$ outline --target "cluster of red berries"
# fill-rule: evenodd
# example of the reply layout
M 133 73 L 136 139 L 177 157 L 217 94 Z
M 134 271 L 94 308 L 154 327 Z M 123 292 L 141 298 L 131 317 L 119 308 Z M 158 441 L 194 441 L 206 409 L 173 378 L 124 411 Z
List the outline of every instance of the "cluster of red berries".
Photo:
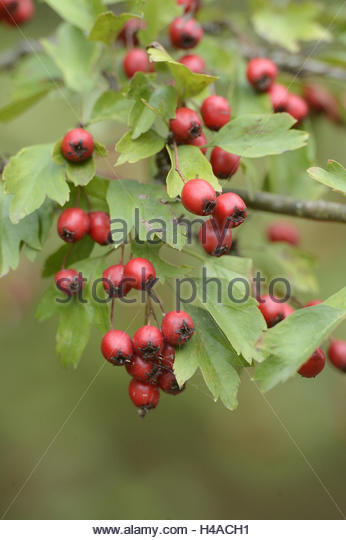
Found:
M 12 26 L 22 25 L 28 21 L 33 17 L 35 10 L 35 6 L 33 0 L 0 0 L 0 20 Z

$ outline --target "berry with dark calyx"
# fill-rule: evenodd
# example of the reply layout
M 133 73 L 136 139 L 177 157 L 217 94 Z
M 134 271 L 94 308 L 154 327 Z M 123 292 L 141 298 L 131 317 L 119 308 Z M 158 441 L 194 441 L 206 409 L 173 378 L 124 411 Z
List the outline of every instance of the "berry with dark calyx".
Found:
M 66 242 L 72 243 L 76 242 L 80 240 L 89 232 L 90 226 L 90 220 L 88 214 L 83 210 L 79 208 L 66 208 L 61 214 L 58 220 L 57 229 L 59 236 Z
M 278 83 L 274 83 L 271 87 L 268 92 L 269 97 L 271 101 L 274 112 L 285 112 L 288 101 L 289 96 L 289 92 L 287 88 L 283 85 Z
M 35 6 L 33 0 L 0 0 L 0 15 L 5 21 L 7 23 L 12 26 L 15 26 L 23 24 L 30 20 L 33 16 L 35 12 Z
M 125 265 L 124 272 L 124 279 L 132 288 L 140 290 L 140 289 L 144 290 L 155 281 L 156 277 L 155 269 L 151 262 L 144 258 L 133 258 Z
M 180 58 L 179 62 L 183 64 L 190 69 L 191 72 L 196 73 L 204 73 L 206 67 L 204 59 L 200 56 L 195 54 L 189 54 Z
M 90 158 L 93 153 L 94 149 L 94 141 L 92 135 L 87 131 L 81 128 L 75 128 L 67 133 L 63 139 L 61 146 L 62 153 L 67 160 L 73 162 L 81 162 L 85 161 Z
M 280 221 L 272 222 L 267 229 L 267 237 L 270 242 L 282 242 L 297 246 L 300 242 L 300 233 L 298 228 L 294 225 L 288 222 Z
M 222 256 L 226 254 L 231 250 L 233 237 L 232 236 L 232 229 L 229 227 L 220 228 L 218 224 L 214 218 L 211 218 L 202 225 L 199 232 L 199 239 L 202 246 L 207 253 L 213 256 L 218 257 Z
M 199 116 L 196 112 L 189 108 L 185 107 L 181 107 L 176 110 L 176 114 L 175 118 L 170 120 L 169 125 L 171 131 L 178 142 L 187 141 L 191 140 L 200 136 L 202 131 L 202 124 L 201 120 Z
M 232 177 L 237 171 L 239 167 L 240 163 L 240 157 L 231 153 L 225 151 L 219 147 L 215 147 L 211 154 L 210 160 L 214 174 L 220 179 L 227 179 Z
M 126 369 L 129 374 L 135 379 L 142 382 L 147 382 L 154 381 L 158 374 L 160 370 L 159 366 L 155 364 L 151 361 L 145 359 L 138 355 L 135 355 L 130 362 L 126 364 Z
M 201 152 L 204 154 L 206 154 L 207 149 L 201 147 L 207 145 L 207 140 L 204 134 L 202 132 L 201 135 L 198 137 L 194 139 L 187 141 L 186 144 L 191 145 L 198 147 L 200 147 Z
M 138 329 L 134 335 L 133 339 L 133 343 L 134 349 L 137 354 L 141 356 L 145 359 L 154 359 L 160 355 L 164 348 L 164 343 L 163 336 L 161 332 L 158 328 L 154 326 L 147 325 Z
M 177 0 L 177 4 L 182 6 L 184 7 L 184 11 L 185 13 L 196 12 L 200 8 L 201 0 Z
M 69 296 L 74 296 L 83 288 L 84 284 L 81 274 L 77 270 L 73 269 L 62 269 L 56 273 L 55 277 L 55 281 L 57 288 Z
M 107 360 L 114 365 L 118 366 L 122 366 L 130 361 L 133 355 L 133 347 L 131 339 L 127 333 L 119 330 L 111 330 L 105 334 L 102 340 L 101 349 L 102 353 L 106 360 Z
M 307 378 L 312 378 L 317 376 L 323 369 L 325 365 L 325 355 L 322 349 L 318 348 L 312 355 L 301 367 L 298 372 L 302 377 Z
M 277 76 L 278 71 L 276 64 L 269 59 L 265 58 L 254 58 L 248 62 L 247 69 L 247 77 L 250 84 L 254 87 L 256 91 L 260 92 L 264 92 L 268 91 L 273 84 Z
M 340 340 L 332 340 L 332 341 L 328 349 L 328 357 L 331 363 L 338 369 L 346 373 L 346 341 Z
M 276 298 L 269 295 L 264 295 L 259 301 L 258 307 L 260 310 L 267 324 L 268 328 L 270 328 L 274 326 L 289 316 L 293 312 L 293 308 L 285 302 L 280 302 L 280 300 Z
M 159 356 L 158 358 L 160 362 L 160 364 L 163 368 L 165 370 L 172 371 L 175 359 L 175 351 L 174 347 L 168 344 L 166 344 L 163 350 Z
M 169 345 L 174 346 L 178 346 L 184 344 L 192 338 L 194 331 L 194 324 L 192 319 L 186 312 L 182 311 L 171 311 L 164 316 L 162 323 L 162 333 L 165 339 Z
M 318 299 L 314 299 L 316 300 L 312 300 L 305 304 L 303 307 L 312 307 L 320 304 L 324 302 L 323 301 Z
M 213 187 L 206 181 L 202 179 L 196 178 L 185 183 L 181 194 L 181 200 L 184 207 L 191 213 L 202 216 L 212 214 L 216 205 L 216 193 Z
M 108 213 L 96 211 L 94 212 L 89 212 L 90 223 L 90 227 L 89 234 L 93 240 L 101 245 L 107 245 L 112 243 L 110 223 L 110 217 Z
M 133 18 L 127 21 L 121 30 L 117 37 L 117 40 L 122 42 L 126 46 L 132 45 L 136 47 L 139 43 L 137 36 L 139 30 L 144 27 L 144 23 L 141 19 Z
M 131 287 L 124 279 L 124 265 L 119 264 L 108 267 L 103 273 L 103 285 L 105 290 L 111 298 L 121 298 L 127 295 L 131 288 Z
M 180 388 L 174 373 L 170 372 L 171 371 L 167 371 L 163 373 L 158 377 L 158 384 L 161 390 L 168 394 L 175 395 L 180 394 L 185 388 L 185 384 L 184 386 Z
M 208 128 L 212 130 L 217 131 L 230 121 L 231 117 L 231 110 L 229 105 L 227 101 L 224 97 L 216 95 L 212 95 L 204 100 L 201 108 L 201 112 L 203 120 L 205 124 Z
M 309 84 L 304 87 L 303 96 L 311 110 L 317 113 L 325 113 L 330 120 L 337 123 L 340 122 L 340 114 L 339 105 L 337 100 L 330 90 L 318 84 Z
M 199 43 L 203 36 L 203 30 L 201 26 L 195 19 L 191 18 L 178 17 L 171 22 L 169 29 L 169 33 L 171 42 L 174 47 L 180 49 L 190 49 L 195 47 Z
M 294 118 L 296 119 L 297 123 L 300 123 L 308 116 L 309 110 L 308 106 L 305 100 L 301 96 L 294 94 L 290 93 L 288 99 L 286 106 L 286 112 L 290 114 Z
M 126 53 L 123 62 L 123 68 L 125 73 L 128 78 L 132 78 L 135 73 L 139 72 L 150 73 L 154 71 L 154 64 L 150 61 L 147 52 L 144 50 L 139 48 L 135 48 Z
M 144 417 L 150 410 L 156 408 L 159 402 L 160 396 L 160 392 L 158 386 L 154 384 L 142 382 L 135 379 L 132 379 L 129 384 L 129 388 L 128 389 L 130 398 L 134 405 L 139 408 L 138 413 L 139 417 Z
M 235 228 L 239 226 L 243 223 L 247 216 L 247 208 L 242 198 L 236 194 L 231 192 L 229 192 L 221 195 L 217 198 L 214 216 L 220 228 L 226 227 Z

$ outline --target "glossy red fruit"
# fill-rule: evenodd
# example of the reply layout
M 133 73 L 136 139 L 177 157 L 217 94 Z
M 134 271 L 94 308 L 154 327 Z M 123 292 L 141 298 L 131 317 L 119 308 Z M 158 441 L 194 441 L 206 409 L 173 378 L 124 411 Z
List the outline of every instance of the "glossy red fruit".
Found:
M 89 212 L 90 226 L 89 234 L 93 240 L 101 245 L 107 245 L 112 243 L 110 223 L 110 217 L 108 213 L 96 211 L 94 212 Z
M 83 288 L 84 284 L 81 273 L 80 273 L 74 269 L 63 269 L 56 273 L 55 277 L 55 281 L 57 288 L 69 296 L 75 295 Z
M 139 43 L 137 36 L 139 30 L 144 27 L 144 23 L 141 19 L 133 18 L 127 21 L 121 30 L 117 37 L 117 40 L 122 42 L 126 46 L 137 46 Z
M 248 62 L 247 69 L 247 77 L 249 82 L 256 90 L 260 92 L 264 92 L 268 91 L 273 84 L 278 72 L 277 67 L 270 59 L 264 58 L 254 58 Z
M 183 64 L 187 67 L 194 73 L 204 73 L 206 67 L 204 59 L 200 56 L 196 54 L 189 54 L 180 58 L 179 62 Z
M 150 61 L 146 51 L 139 48 L 135 48 L 129 51 L 128 51 L 123 60 L 123 68 L 125 73 L 128 78 L 132 78 L 135 73 L 140 72 L 149 73 L 154 71 L 154 64 Z
M 260 310 L 266 321 L 268 328 L 270 328 L 274 326 L 289 316 L 293 312 L 293 308 L 285 302 L 280 302 L 279 299 L 273 298 L 269 295 L 265 295 L 260 299 L 258 307 Z
M 338 123 L 340 120 L 340 113 L 339 106 L 338 102 L 336 98 L 330 90 L 318 84 L 310 84 L 305 86 L 303 96 L 308 105 L 314 112 L 319 113 L 325 113 L 330 120 Z
M 322 349 L 318 348 L 312 355 L 301 367 L 298 371 L 299 374 L 305 378 L 309 378 L 316 377 L 323 369 L 325 365 L 325 355 Z
M 318 299 L 314 300 L 312 300 L 305 304 L 303 307 L 312 307 L 316 305 L 318 305 L 322 303 L 323 303 L 323 301 Z
M 90 220 L 88 214 L 83 210 L 79 208 L 66 208 L 60 215 L 57 226 L 57 230 L 60 237 L 66 242 L 72 243 L 76 242 L 80 240 L 89 232 L 90 226 Z
M 133 258 L 125 265 L 124 274 L 124 278 L 131 288 L 139 289 L 146 289 L 156 278 L 156 274 L 155 269 L 151 262 L 144 258 Z
M 332 341 L 328 349 L 328 356 L 331 363 L 337 368 L 342 371 L 346 373 L 346 341 L 340 340 L 332 340 Z
M 200 147 L 201 152 L 204 154 L 206 154 L 207 148 L 202 148 L 203 145 L 204 147 L 207 143 L 207 140 L 204 134 L 202 132 L 200 136 L 186 142 L 185 144 L 192 145 L 198 147 Z
M 185 388 L 185 384 L 184 386 L 180 388 L 174 373 L 173 373 L 169 371 L 164 371 L 158 378 L 158 384 L 161 390 L 168 394 L 175 395 L 180 394 Z
M 184 12 L 186 13 L 195 12 L 200 8 L 201 0 L 177 0 L 177 4 L 184 7 Z
M 202 123 L 200 118 L 198 114 L 194 111 L 186 107 L 181 107 L 176 110 L 176 117 L 170 120 L 169 126 L 171 131 L 175 137 L 178 142 L 187 141 L 191 140 L 200 136 L 202 131 Z
M 154 326 L 147 325 L 138 329 L 134 335 L 133 339 L 133 343 L 134 349 L 137 354 L 141 356 L 145 359 L 152 359 L 156 358 L 160 355 L 164 348 L 164 343 L 163 336 L 161 332 L 158 328 Z
M 93 153 L 94 149 L 94 141 L 92 135 L 87 131 L 81 128 L 77 128 L 68 132 L 63 139 L 61 146 L 62 153 L 67 160 L 73 162 L 81 162 L 85 161 L 90 158 Z
M 158 386 L 153 384 L 143 382 L 132 379 L 130 382 L 128 390 L 130 398 L 134 405 L 139 408 L 138 414 L 143 417 L 152 409 L 156 408 L 159 402 L 160 396 L 160 392 Z
M 229 253 L 232 245 L 232 231 L 230 227 L 220 228 L 219 226 L 214 218 L 211 218 L 202 225 L 199 232 L 199 239 L 202 246 L 207 253 L 213 256 L 219 257 Z
M 201 108 L 201 112 L 203 119 L 204 123 L 208 128 L 212 130 L 217 131 L 231 120 L 231 110 L 229 105 L 227 101 L 224 97 L 216 95 L 212 95 L 204 100 Z
M 217 199 L 214 214 L 215 219 L 221 228 L 226 227 L 235 228 L 239 226 L 243 223 L 247 216 L 247 208 L 242 198 L 236 194 L 230 192 L 220 195 Z
M 227 179 L 233 176 L 237 171 L 239 167 L 240 163 L 240 157 L 225 151 L 219 147 L 215 147 L 211 154 L 210 160 L 214 174 L 220 179 Z
M 127 295 L 131 288 L 131 287 L 124 279 L 124 265 L 119 264 L 108 267 L 103 273 L 103 285 L 105 290 L 111 298 L 121 298 Z
M 127 333 L 119 330 L 111 330 L 105 334 L 102 340 L 101 348 L 102 353 L 106 360 L 107 360 L 114 365 L 121 366 L 125 364 L 130 361 L 133 355 L 133 347 L 131 339 Z
M 213 187 L 206 181 L 202 179 L 196 178 L 185 183 L 181 195 L 181 200 L 184 207 L 191 213 L 202 216 L 212 214 L 216 205 L 216 193 Z
M 142 382 L 148 382 L 153 381 L 159 372 L 159 366 L 154 364 L 151 360 L 146 360 L 140 356 L 136 354 L 130 362 L 126 364 L 126 369 L 129 374 L 135 379 Z
M 171 311 L 164 316 L 162 323 L 162 333 L 165 339 L 169 345 L 174 346 L 182 345 L 191 339 L 193 335 L 194 331 L 194 324 L 192 319 L 186 312 L 182 311 Z
M 175 359 L 175 351 L 174 347 L 168 344 L 166 344 L 162 352 L 159 356 L 158 358 L 163 368 L 172 372 Z
M 274 112 L 282 112 L 286 111 L 286 107 L 288 102 L 289 92 L 287 88 L 283 85 L 278 83 L 274 83 L 271 87 L 268 92 L 269 97 L 271 101 Z
M 290 114 L 294 118 L 296 119 L 298 123 L 302 122 L 307 116 L 309 112 L 308 106 L 305 100 L 301 96 L 294 94 L 290 93 L 289 96 L 288 101 L 286 105 L 286 112 Z
M 173 46 L 179 49 L 190 49 L 195 47 L 199 43 L 203 36 L 203 30 L 201 26 L 194 18 L 190 18 L 179 17 L 173 20 L 169 28 L 169 33 L 171 42 Z
M 30 20 L 33 16 L 35 12 L 35 6 L 33 0 L 0 0 L 0 15 L 9 25 L 14 26 L 20 25 L 25 23 Z
M 270 242 L 282 242 L 287 243 L 293 245 L 298 245 L 300 242 L 300 233 L 298 228 L 294 225 L 288 222 L 280 221 L 271 223 L 267 229 L 267 237 Z

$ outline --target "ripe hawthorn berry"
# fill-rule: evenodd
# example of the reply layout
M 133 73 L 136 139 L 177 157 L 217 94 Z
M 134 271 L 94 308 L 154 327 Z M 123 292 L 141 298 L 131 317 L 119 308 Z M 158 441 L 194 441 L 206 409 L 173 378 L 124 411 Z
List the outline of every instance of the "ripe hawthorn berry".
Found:
M 199 239 L 202 246 L 207 253 L 213 256 L 219 257 L 229 253 L 232 245 L 232 230 L 228 227 L 220 228 L 218 224 L 214 218 L 211 218 L 202 225 L 199 232 Z
M 110 217 L 108 213 L 97 211 L 92 211 L 94 212 L 89 212 L 90 226 L 89 234 L 94 241 L 101 245 L 107 245 L 112 243 L 111 231 L 110 224 Z
M 300 242 L 300 233 L 298 228 L 294 225 L 288 222 L 282 222 L 278 221 L 271 223 L 267 229 L 267 237 L 270 242 L 282 242 L 297 246 Z
M 174 374 L 175 373 L 169 372 L 171 371 L 167 371 L 158 376 L 158 384 L 161 390 L 168 394 L 175 395 L 180 394 L 185 388 L 185 384 L 183 387 L 179 387 L 177 380 Z
M 177 4 L 182 6 L 184 7 L 184 11 L 185 13 L 196 12 L 200 8 L 201 0 L 177 0 Z
M 176 346 L 184 344 L 192 338 L 194 331 L 194 324 L 192 319 L 186 312 L 182 311 L 171 311 L 164 316 L 162 323 L 162 333 L 167 343 L 172 346 Z
M 69 296 L 74 296 L 83 288 L 84 284 L 82 276 L 77 270 L 73 269 L 62 269 L 56 273 L 55 277 L 55 281 L 57 288 Z
M 299 374 L 305 378 L 312 378 L 317 376 L 323 369 L 325 365 L 325 355 L 322 349 L 318 348 L 311 356 L 301 367 L 298 371 Z
M 89 232 L 90 226 L 90 220 L 88 214 L 83 210 L 79 208 L 66 208 L 60 215 L 57 225 L 57 230 L 60 237 L 66 242 L 72 243 L 76 242 L 80 240 Z
M 240 157 L 231 153 L 225 151 L 219 147 L 215 147 L 211 154 L 210 160 L 214 174 L 220 179 L 227 179 L 233 176 L 237 171 L 239 167 L 240 163 Z
M 340 122 L 340 116 L 339 105 L 337 100 L 333 94 L 326 88 L 318 84 L 309 84 L 304 87 L 303 96 L 308 105 L 310 109 L 317 113 L 325 113 L 329 119 L 335 122 Z
M 212 95 L 205 99 L 201 107 L 201 112 L 204 123 L 208 128 L 214 131 L 217 131 L 230 121 L 231 117 L 231 109 L 227 101 L 224 97 L 216 95 Z
M 294 310 L 290 305 L 285 302 L 280 302 L 279 299 L 275 299 L 269 295 L 265 295 L 259 300 L 259 304 L 258 306 L 267 324 L 268 328 L 270 328 L 274 326 L 289 316 Z
M 156 279 L 156 274 L 155 269 L 151 262 L 144 258 L 133 258 L 125 265 L 124 272 L 124 278 L 131 288 L 134 288 L 139 290 L 148 288 Z
M 137 46 L 139 42 L 137 34 L 140 29 L 144 27 L 144 21 L 136 18 L 132 18 L 127 21 L 117 36 L 117 40 L 122 42 L 126 46 L 132 45 Z
M 174 47 L 180 49 L 190 49 L 195 47 L 199 43 L 203 36 L 203 30 L 201 26 L 195 19 L 191 18 L 178 17 L 171 22 L 169 29 L 169 33 L 171 42 Z
M 139 408 L 138 412 L 139 416 L 143 417 L 152 409 L 156 408 L 159 402 L 160 397 L 160 393 L 159 389 L 156 385 L 139 381 L 132 379 L 129 384 L 129 388 L 128 389 L 130 398 L 134 405 Z
M 103 285 L 105 290 L 111 298 L 121 298 L 127 295 L 131 288 L 131 286 L 124 279 L 124 265 L 119 264 L 108 267 L 103 273 Z
M 287 88 L 283 85 L 278 83 L 274 83 L 271 87 L 268 92 L 269 97 L 271 101 L 274 112 L 285 112 L 289 97 L 289 92 Z
M 145 359 L 138 355 L 135 355 L 130 362 L 126 364 L 126 369 L 129 374 L 135 379 L 142 382 L 149 382 L 155 380 L 159 372 L 159 367 L 151 361 Z
M 254 58 L 248 62 L 247 69 L 247 77 L 249 82 L 257 91 L 261 92 L 265 92 L 269 90 L 277 76 L 278 71 L 276 65 L 270 59 L 264 58 Z
M 147 325 L 138 329 L 134 335 L 133 340 L 133 346 L 136 353 L 141 356 L 145 359 L 154 359 L 160 355 L 164 348 L 164 343 L 163 336 L 161 332 L 158 328 L 154 326 Z
M 212 214 L 216 205 L 216 194 L 214 188 L 206 181 L 202 179 L 196 178 L 185 183 L 181 194 L 181 200 L 184 207 L 191 213 L 202 216 Z
M 307 116 L 309 112 L 308 106 L 305 100 L 301 96 L 291 93 L 290 92 L 286 106 L 286 112 L 290 114 L 294 118 L 296 119 L 297 123 L 301 123 Z
M 201 120 L 199 116 L 196 112 L 189 108 L 185 107 L 181 107 L 176 110 L 176 115 L 174 119 L 171 119 L 169 123 L 170 129 L 177 141 L 178 142 L 188 141 L 200 136 L 202 131 L 202 124 Z
M 35 11 L 35 6 L 33 0 L 0 0 L 0 17 L 4 19 L 6 23 L 12 26 L 15 26 L 23 24 L 30 20 L 33 16 Z
M 312 307 L 316 305 L 318 305 L 322 303 L 323 303 L 323 301 L 318 299 L 314 299 L 316 300 L 312 300 L 305 304 L 303 307 Z
M 163 350 L 160 354 L 158 358 L 160 362 L 160 363 L 165 370 L 170 370 L 172 372 L 175 359 L 175 351 L 174 347 L 168 344 L 166 344 Z
M 90 158 L 93 153 L 94 149 L 94 141 L 92 135 L 87 131 L 81 128 L 75 128 L 67 133 L 64 137 L 62 141 L 61 148 L 62 153 L 67 160 L 71 162 L 81 162 L 85 161 Z
M 114 365 L 121 366 L 125 364 L 130 361 L 133 355 L 133 347 L 131 339 L 127 333 L 119 330 L 109 330 L 104 336 L 101 343 L 101 349 L 102 353 L 106 360 L 107 360 Z
M 332 340 L 332 341 L 328 349 L 328 357 L 331 363 L 338 369 L 346 373 L 346 341 L 340 340 Z
M 186 142 L 185 143 L 185 144 L 190 145 L 197 146 L 195 147 L 200 147 L 201 152 L 204 154 L 206 154 L 207 149 L 201 147 L 204 146 L 207 144 L 207 140 L 204 134 L 202 132 L 200 136 Z
M 191 72 L 196 73 L 204 73 L 206 67 L 204 59 L 200 56 L 196 54 L 189 54 L 180 58 L 179 62 L 183 64 L 190 69 Z
M 242 198 L 236 194 L 229 192 L 230 193 L 225 193 L 217 197 L 216 205 L 214 213 L 214 217 L 220 228 L 228 227 L 231 228 L 235 228 L 239 226 L 243 223 L 247 216 L 247 208 Z
M 132 78 L 135 73 L 140 72 L 149 73 L 154 71 L 154 64 L 150 61 L 147 52 L 144 50 L 139 48 L 135 48 L 127 52 L 123 60 L 123 68 L 125 73 L 128 78 Z

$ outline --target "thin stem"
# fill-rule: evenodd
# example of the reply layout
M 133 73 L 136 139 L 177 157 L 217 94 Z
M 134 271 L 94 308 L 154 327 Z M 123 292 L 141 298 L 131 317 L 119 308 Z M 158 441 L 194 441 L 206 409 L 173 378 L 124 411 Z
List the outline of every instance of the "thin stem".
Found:
M 163 304 L 161 300 L 157 294 L 156 293 L 152 293 L 154 298 L 154 301 L 159 304 L 163 317 L 164 316 L 166 315 Z
M 114 321 L 115 303 L 115 298 L 113 297 L 111 302 L 110 319 L 110 328 L 113 329 L 114 329 Z
M 125 244 L 123 243 L 121 246 L 121 253 L 120 264 L 123 265 L 124 263 L 125 248 Z
M 67 249 L 64 257 L 62 263 L 62 269 L 66 269 L 65 268 L 67 261 L 67 260 L 71 253 L 74 247 L 74 245 L 73 243 L 69 245 L 68 249 Z
M 130 249 L 129 260 L 131 260 L 133 256 L 132 251 L 132 241 L 133 243 L 132 233 L 129 233 L 129 237 Z
M 77 189 L 76 202 L 76 207 L 79 207 L 80 203 L 81 189 L 79 185 Z
M 158 327 L 160 327 L 160 324 L 158 320 L 157 316 L 153 307 L 153 306 L 150 295 L 148 293 L 148 299 L 150 310 L 150 312 L 153 316 Z
M 179 164 L 178 150 L 176 141 L 173 141 L 174 150 L 175 162 L 175 171 L 176 171 L 185 185 L 186 181 L 186 180 L 182 173 L 180 169 Z
M 83 194 L 86 200 L 86 201 L 88 208 L 89 211 L 92 211 L 92 207 L 90 199 L 85 188 L 83 186 L 82 190 L 83 188 Z

